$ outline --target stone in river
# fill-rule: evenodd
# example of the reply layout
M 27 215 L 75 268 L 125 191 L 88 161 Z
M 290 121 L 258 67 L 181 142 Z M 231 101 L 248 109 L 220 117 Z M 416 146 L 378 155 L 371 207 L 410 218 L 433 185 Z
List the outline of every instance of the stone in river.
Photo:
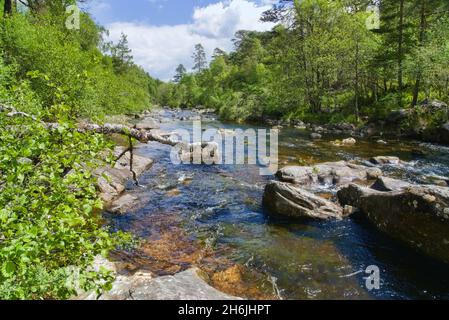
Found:
M 341 204 L 355 207 L 380 231 L 404 243 L 414 249 L 445 262 L 449 264 L 449 188 L 431 185 L 414 185 L 398 180 L 381 178 L 374 184 L 372 188 L 362 187 L 352 183 L 338 192 L 338 198 Z M 375 190 L 374 188 L 384 190 L 386 191 Z
M 310 135 L 311 139 L 317 140 L 322 139 L 322 135 L 318 133 L 313 133 Z
M 98 300 L 193 300 L 241 300 L 240 298 L 234 297 L 221 292 L 207 284 L 199 275 L 198 269 L 190 269 L 172 276 L 154 277 L 150 272 L 138 272 L 131 276 L 118 276 L 114 282 L 111 290 L 101 295 Z M 76 300 L 97 300 L 97 294 L 94 291 L 77 296 Z
M 373 168 L 344 161 L 332 162 L 324 163 L 309 167 L 305 166 L 288 166 L 281 169 L 276 173 L 276 177 L 283 182 L 288 182 L 300 185 L 315 185 L 319 184 L 336 185 L 340 185 L 358 180 L 364 181 L 374 179 L 382 175 L 382 171 L 378 168 Z
M 343 216 L 343 208 L 332 202 L 291 184 L 276 181 L 272 181 L 266 186 L 263 198 L 263 206 L 267 209 L 269 214 L 297 218 L 328 219 L 335 218 L 340 220 Z
M 370 162 L 377 165 L 398 165 L 402 162 L 401 161 L 398 157 L 390 156 L 378 156 L 370 159 Z

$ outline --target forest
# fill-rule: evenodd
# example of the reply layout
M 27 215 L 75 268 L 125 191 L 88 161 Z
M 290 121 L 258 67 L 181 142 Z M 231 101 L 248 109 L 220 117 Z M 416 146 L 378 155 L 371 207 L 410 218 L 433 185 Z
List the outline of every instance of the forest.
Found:
M 173 82 L 160 85 L 160 103 L 175 107 L 191 107 L 199 105 L 217 110 L 222 118 L 241 121 L 269 118 L 280 119 L 300 119 L 304 121 L 327 123 L 349 122 L 359 124 L 370 119 L 384 119 L 391 110 L 415 108 L 420 106 L 423 101 L 436 99 L 448 102 L 449 68 L 449 2 L 442 0 L 383 0 L 377 3 L 378 7 L 372 7 L 376 2 L 365 0 L 313 0 L 297 1 L 285 0 L 263 15 L 262 20 L 279 24 L 270 32 L 239 31 L 234 38 L 235 51 L 228 53 L 217 47 L 209 65 L 201 44 L 197 45 L 193 56 L 195 63 L 194 72 L 187 73 L 184 66 L 178 66 Z M 447 115 L 437 114 L 430 122 L 435 125 L 447 121 Z

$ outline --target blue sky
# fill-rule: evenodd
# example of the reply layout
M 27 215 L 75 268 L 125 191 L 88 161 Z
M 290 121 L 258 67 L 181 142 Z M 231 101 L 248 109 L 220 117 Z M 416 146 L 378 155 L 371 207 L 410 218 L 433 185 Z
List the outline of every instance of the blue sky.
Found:
M 189 69 L 193 65 L 191 58 L 193 48 L 196 43 L 202 43 L 209 56 L 216 47 L 228 51 L 232 50 L 232 39 L 235 32 L 241 29 L 262 31 L 272 29 L 272 24 L 260 22 L 260 16 L 262 12 L 270 8 L 274 0 L 130 0 L 92 0 L 84 7 L 91 14 L 98 23 L 106 27 L 110 32 L 111 41 L 117 41 L 122 32 L 128 35 L 129 45 L 132 50 L 135 61 L 152 75 L 163 80 L 171 79 L 177 66 L 182 63 Z

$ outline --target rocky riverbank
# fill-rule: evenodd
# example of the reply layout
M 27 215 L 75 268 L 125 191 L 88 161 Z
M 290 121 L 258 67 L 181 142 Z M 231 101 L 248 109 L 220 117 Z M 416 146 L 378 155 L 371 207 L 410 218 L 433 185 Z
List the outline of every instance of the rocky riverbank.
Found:
M 402 161 L 396 156 L 380 156 L 369 158 L 373 153 L 388 154 L 397 147 L 407 153 L 418 147 L 416 143 L 404 148 L 403 142 L 367 143 L 367 139 L 353 138 L 346 132 L 343 137 L 332 136 L 327 132 L 322 132 L 322 140 L 309 140 L 307 130 L 298 126 L 297 130 L 280 130 L 281 145 L 297 146 L 297 152 L 292 147 L 281 150 L 281 160 L 287 160 L 288 166 L 278 171 L 275 181 L 268 182 L 258 176 L 242 179 L 241 173 L 232 174 L 236 168 L 209 167 L 175 168 L 163 159 L 168 156 L 165 148 L 155 151 L 147 146 L 138 146 L 138 156 L 157 161 L 143 166 L 152 170 L 141 178 L 144 187 L 133 188 L 133 176 L 120 171 L 114 184 L 112 178 L 104 181 L 115 194 L 107 212 L 112 212 L 111 219 L 119 224 L 113 226 L 143 236 L 143 245 L 135 252 L 122 252 L 112 257 L 120 265 L 113 291 L 104 294 L 100 299 L 169 299 L 179 297 L 195 299 L 246 297 L 252 299 L 277 299 L 285 294 L 277 289 L 277 278 L 265 275 L 265 262 L 272 267 L 269 274 L 288 272 L 288 279 L 307 277 L 294 285 L 287 297 L 313 297 L 316 288 L 322 288 L 323 297 L 328 293 L 334 297 L 332 284 L 323 279 L 318 282 L 322 267 L 329 271 L 332 283 L 341 282 L 343 291 L 355 284 L 341 280 L 341 272 L 351 275 L 354 270 L 330 241 L 318 246 L 322 250 L 332 252 L 331 262 L 312 248 L 317 245 L 311 238 L 285 233 L 283 226 L 258 224 L 266 219 L 266 213 L 279 217 L 289 225 L 318 228 L 314 232 L 336 225 L 338 229 L 346 225 L 366 221 L 376 227 L 368 230 L 372 234 L 384 234 L 422 254 L 447 262 L 445 232 L 446 197 L 443 191 L 448 184 L 442 173 L 423 172 L 414 177 L 414 184 L 407 180 L 389 180 L 393 171 L 413 170 L 415 162 Z M 176 127 L 189 128 L 194 120 L 212 121 L 212 127 L 218 126 L 225 135 L 232 135 L 234 126 L 218 123 L 210 111 L 202 113 L 185 110 L 155 110 L 133 118 L 128 125 L 157 132 L 169 131 Z M 263 240 L 264 246 L 244 259 L 236 261 L 231 258 L 237 253 L 225 245 L 214 250 L 219 238 L 225 236 L 223 230 L 232 236 L 226 240 L 238 239 L 237 246 L 242 245 L 244 251 Z M 329 158 L 319 158 L 329 162 L 310 161 L 308 166 L 294 165 L 309 151 L 313 155 L 321 152 L 338 153 Z M 119 160 L 117 169 L 129 170 L 129 156 Z M 191 295 L 183 290 L 183 286 L 195 288 L 207 294 Z M 264 268 L 255 271 L 252 255 Z M 261 234 L 260 230 L 274 227 L 278 232 Z M 260 214 L 264 217 L 246 224 L 244 221 Z M 389 215 L 383 214 L 383 201 L 388 204 Z M 301 266 L 301 270 L 285 270 L 286 266 Z M 95 295 L 83 294 L 82 299 L 96 299 Z M 289 287 L 290 281 L 283 279 L 282 288 Z M 216 289 L 228 293 L 217 297 Z M 223 227 L 216 220 L 230 222 Z M 124 156 L 126 151 L 122 149 L 115 153 Z M 353 155 L 363 149 L 363 157 Z M 362 298 L 363 289 L 354 294 Z M 301 156 L 286 158 L 286 154 L 293 157 L 298 151 Z M 291 254 L 295 259 L 283 261 Z M 423 152 L 431 153 L 430 149 L 421 148 Z M 204 224 L 210 220 L 212 224 L 206 228 Z M 261 201 L 265 210 L 258 209 Z M 195 268 L 202 269 L 199 277 Z M 341 158 L 351 160 L 332 162 Z M 251 172 L 251 168 L 246 168 L 244 174 Z M 344 237 L 359 237 L 351 234 Z
M 325 163 L 311 167 L 287 167 L 278 171 L 277 175 L 278 181 L 271 181 L 265 189 L 263 202 L 266 209 L 271 214 L 300 219 L 343 219 L 355 214 L 361 215 L 374 225 L 378 230 L 420 252 L 449 264 L 449 188 L 445 186 L 414 184 L 384 176 L 381 167 L 385 165 L 401 165 L 401 161 L 397 158 L 389 157 L 375 157 L 366 162 L 370 166 L 348 162 Z

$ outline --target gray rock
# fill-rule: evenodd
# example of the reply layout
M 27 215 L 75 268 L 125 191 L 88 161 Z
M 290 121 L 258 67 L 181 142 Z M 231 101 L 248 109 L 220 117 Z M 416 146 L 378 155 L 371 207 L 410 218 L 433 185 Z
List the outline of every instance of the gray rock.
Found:
M 373 189 L 378 191 L 382 191 L 386 192 L 391 191 L 398 191 L 406 189 L 412 186 L 413 185 L 409 183 L 404 181 L 390 178 L 386 177 L 379 177 L 376 181 L 371 187 Z
M 198 269 L 190 269 L 172 276 L 166 276 L 154 278 L 151 273 L 139 272 L 131 276 L 118 276 L 116 280 L 113 284 L 112 290 L 98 297 L 98 300 L 194 300 L 242 300 L 239 298 L 222 293 L 209 285 L 198 275 Z M 75 299 L 79 300 L 97 300 L 97 295 L 92 292 L 80 295 Z
M 267 209 L 269 214 L 296 218 L 329 219 L 332 218 L 341 219 L 343 216 L 343 209 L 337 205 L 330 201 L 317 196 L 305 190 L 288 183 L 273 181 L 266 186 L 263 198 L 263 206 Z
M 322 139 L 322 135 L 318 133 L 312 133 L 310 136 L 311 139 L 317 140 Z
M 155 119 L 151 118 L 144 118 L 144 120 L 136 124 L 136 128 L 142 130 L 147 130 L 158 129 L 159 127 L 159 125 Z
M 437 111 L 448 108 L 448 105 L 444 102 L 437 100 L 432 100 L 430 101 L 426 99 L 421 103 L 421 107 L 428 109 L 429 109 L 432 111 Z
M 369 160 L 372 163 L 378 165 L 398 165 L 402 162 L 401 161 L 398 157 L 388 156 L 376 156 L 378 157 L 374 157 Z
M 114 200 L 113 201 L 107 210 L 112 213 L 117 214 L 123 214 L 128 213 L 136 209 L 136 208 L 139 204 L 138 202 L 138 198 L 135 197 L 129 194 L 125 194 Z
M 352 184 L 338 191 L 338 199 L 343 206 L 347 205 L 355 207 L 379 230 L 421 252 L 445 262 L 449 264 L 449 189 L 445 187 L 421 185 L 411 185 L 407 187 L 402 183 L 383 179 L 383 183 L 387 188 L 397 190 L 384 192 Z
M 296 166 L 288 166 L 281 169 L 276 173 L 276 177 L 281 181 L 302 185 L 325 184 L 338 185 L 349 183 L 358 180 L 366 181 L 365 180 L 375 179 L 383 173 L 379 168 L 372 168 L 360 165 L 350 163 L 343 161 L 338 162 L 332 162 L 320 164 L 312 167 Z
M 126 152 L 115 164 L 114 168 L 109 167 L 105 167 L 95 170 L 94 174 L 97 179 L 97 186 L 100 192 L 100 197 L 107 206 L 111 205 L 112 201 L 125 191 L 127 182 L 133 179 L 133 175 L 130 169 L 130 153 Z M 133 160 L 133 169 L 137 176 L 141 175 L 153 165 L 153 160 L 142 156 L 134 155 Z M 114 150 L 114 154 L 117 158 L 125 150 L 123 147 L 119 147 Z
M 153 163 L 153 160 L 148 158 L 133 154 L 133 171 L 136 173 L 137 177 L 141 175 L 151 167 Z M 127 152 L 116 162 L 115 167 L 117 169 L 130 171 L 130 156 L 131 158 L 130 152 Z

